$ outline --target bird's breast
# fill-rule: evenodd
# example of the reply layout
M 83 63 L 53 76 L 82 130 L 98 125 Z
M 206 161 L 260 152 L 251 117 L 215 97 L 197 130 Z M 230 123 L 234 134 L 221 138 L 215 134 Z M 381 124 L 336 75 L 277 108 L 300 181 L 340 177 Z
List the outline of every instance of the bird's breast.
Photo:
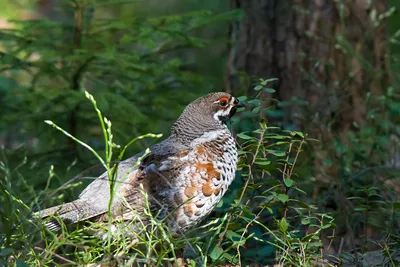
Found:
M 234 140 L 229 132 L 220 135 L 212 140 L 206 140 L 202 142 L 194 142 L 192 148 L 168 158 L 169 163 L 163 163 L 159 166 L 170 166 L 172 171 L 177 172 L 171 180 L 164 193 L 163 198 L 168 202 L 168 206 L 172 207 L 169 223 L 170 228 L 180 230 L 189 228 L 197 224 L 209 214 L 215 207 L 222 197 L 233 180 L 234 179 L 238 160 L 237 155 L 237 151 Z

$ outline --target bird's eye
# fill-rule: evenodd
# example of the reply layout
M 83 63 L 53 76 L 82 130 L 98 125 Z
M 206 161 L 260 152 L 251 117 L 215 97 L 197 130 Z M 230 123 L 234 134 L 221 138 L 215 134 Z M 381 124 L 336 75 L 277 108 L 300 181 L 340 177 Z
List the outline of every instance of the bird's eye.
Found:
M 219 104 L 224 107 L 227 106 L 228 102 L 229 102 L 228 98 L 224 97 L 223 97 L 219 99 Z

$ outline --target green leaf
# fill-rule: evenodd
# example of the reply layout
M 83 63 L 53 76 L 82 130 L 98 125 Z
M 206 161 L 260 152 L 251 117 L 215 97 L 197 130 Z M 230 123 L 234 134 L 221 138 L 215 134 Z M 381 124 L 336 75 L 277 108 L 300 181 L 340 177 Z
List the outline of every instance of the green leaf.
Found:
M 267 120 L 263 118 L 264 119 L 261 119 L 259 124 L 260 124 L 261 129 L 263 129 L 263 130 L 267 128 L 267 125 L 268 121 Z
M 218 203 L 216 207 L 218 208 L 222 207 L 224 203 L 224 202 L 222 198 Z
M 249 101 L 248 100 L 248 104 L 255 105 L 255 106 L 259 106 L 261 102 L 260 101 L 259 99 L 254 99 Z
M 289 199 L 289 197 L 285 194 L 279 194 L 276 196 L 281 202 L 286 203 Z
M 240 239 L 241 239 L 241 235 L 239 235 L 239 234 L 232 231 L 233 230 L 228 230 L 226 233 L 226 235 L 228 238 L 232 240 L 233 238 Z
M 242 102 L 245 102 L 243 101 L 247 100 L 247 96 L 242 96 L 238 97 L 238 100 Z
M 233 264 L 237 264 L 238 263 L 237 258 L 232 255 L 231 255 L 227 253 L 223 253 L 222 258 L 224 258 L 233 263 Z
M 383 196 L 379 194 L 372 192 L 374 193 L 370 193 L 369 192 L 368 197 L 373 197 L 374 196 L 379 198 L 383 198 Z
M 294 181 L 292 179 L 288 178 L 289 179 L 283 179 L 284 183 L 285 183 L 286 187 L 291 187 L 293 185 Z
M 271 88 L 264 88 L 264 92 L 265 91 L 269 93 L 274 93 L 277 91 L 275 89 Z
M 304 134 L 301 132 L 295 131 L 296 134 L 303 138 L 304 138 Z
M 255 107 L 252 111 L 252 113 L 258 113 L 260 109 L 260 106 Z
M 243 245 L 246 243 L 246 239 L 241 237 L 242 236 L 230 230 L 228 230 L 226 234 L 227 239 L 228 238 L 236 245 L 242 246 Z
M 261 82 L 262 85 L 266 85 L 266 84 L 274 81 L 278 81 L 278 79 L 276 78 L 269 78 L 271 79 L 263 80 Z
M 262 89 L 264 87 L 261 85 L 256 85 L 258 86 L 254 87 L 254 90 L 258 91 Z
M 364 198 L 358 197 L 349 197 L 346 199 L 351 200 L 364 200 Z
M 282 141 L 278 141 L 277 143 L 276 141 L 276 145 L 290 144 L 289 143 L 289 142 Z
M 254 138 L 243 133 L 239 133 L 238 135 L 237 133 L 237 137 L 242 138 L 240 139 L 249 140 Z
M 319 247 L 323 246 L 322 242 L 312 242 L 307 245 L 310 247 Z
M 293 189 L 304 194 L 305 195 L 307 195 L 307 193 L 301 189 L 297 187 L 293 187 Z
M 286 156 L 286 153 L 281 151 L 273 150 L 267 150 L 267 152 L 274 155 L 278 157 L 282 157 Z
M 242 212 L 245 214 L 249 215 L 250 216 L 254 216 L 253 212 L 247 207 L 243 205 L 240 207 Z
M 328 224 L 325 224 L 320 227 L 322 229 L 326 229 L 331 227 L 332 226 L 329 222 Z
M 298 200 L 292 199 L 291 198 L 290 202 L 294 202 L 295 203 L 301 208 L 306 209 L 310 209 L 310 206 L 308 204 Z M 296 189 L 296 188 L 297 187 L 293 188 Z
M 306 235 L 302 238 L 301 239 L 302 242 L 307 242 L 311 240 L 315 235 L 315 233 L 311 233 L 311 234 Z
M 301 224 L 306 225 L 310 224 L 310 222 L 311 222 L 309 218 L 304 218 L 301 220 Z
M 267 170 L 263 170 L 263 172 L 270 176 L 271 176 L 271 173 Z
M 288 224 L 285 218 L 284 217 L 280 220 L 279 225 L 279 227 L 282 232 L 285 233 L 287 232 L 288 228 Z
M 255 164 L 260 165 L 264 165 L 262 166 L 268 165 L 272 162 L 264 159 L 256 159 Z
M 212 250 L 210 254 L 210 256 L 213 260 L 217 260 L 224 252 L 224 250 L 218 245 L 216 245 Z

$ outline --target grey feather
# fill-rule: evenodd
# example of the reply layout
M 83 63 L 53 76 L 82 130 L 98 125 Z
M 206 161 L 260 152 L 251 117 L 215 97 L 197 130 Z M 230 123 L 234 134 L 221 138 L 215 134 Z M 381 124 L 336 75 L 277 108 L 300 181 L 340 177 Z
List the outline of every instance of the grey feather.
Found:
M 60 225 L 58 221 L 53 218 L 56 217 L 61 220 L 67 225 L 76 223 L 82 221 L 88 220 L 107 213 L 110 199 L 110 184 L 107 173 L 104 173 L 85 188 L 82 192 L 77 200 L 39 211 L 35 213 L 35 216 L 42 219 L 51 218 L 44 224 L 51 230 L 60 230 Z M 114 191 L 117 191 L 123 184 L 128 174 L 136 169 L 138 159 L 142 153 L 141 153 L 120 163 L 118 167 L 117 176 Z M 120 201 L 117 197 L 112 206 L 118 205 Z
M 91 183 L 82 191 L 77 200 L 39 211 L 35 213 L 35 216 L 44 219 L 48 219 L 45 225 L 51 230 L 57 231 L 61 229 L 60 223 L 53 217 L 56 217 L 63 221 L 65 225 L 74 224 L 83 221 L 89 220 L 96 217 L 107 214 L 110 200 L 110 182 L 106 171 Z M 116 179 L 113 192 L 119 192 L 120 188 L 126 184 L 126 180 L 130 173 L 136 171 L 140 163 L 138 159 L 143 156 L 144 152 L 142 152 L 119 163 Z M 151 153 L 149 157 L 153 155 L 161 156 L 165 154 L 175 153 L 179 149 L 183 149 L 187 147 L 178 145 L 172 146 L 171 137 L 163 141 L 150 147 Z M 111 207 L 112 210 L 117 209 L 122 205 L 122 199 L 118 197 L 113 197 L 113 201 Z

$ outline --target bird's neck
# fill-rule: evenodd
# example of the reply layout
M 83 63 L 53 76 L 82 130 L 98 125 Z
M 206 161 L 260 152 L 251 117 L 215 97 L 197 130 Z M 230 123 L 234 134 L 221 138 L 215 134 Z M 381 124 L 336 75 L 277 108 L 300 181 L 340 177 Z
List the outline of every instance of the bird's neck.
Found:
M 226 125 L 218 122 L 214 120 L 210 120 L 199 122 L 194 119 L 190 118 L 179 118 L 172 127 L 171 132 L 171 136 L 177 139 L 184 144 L 188 145 L 195 140 L 211 133 L 215 135 L 216 133 L 229 131 Z

